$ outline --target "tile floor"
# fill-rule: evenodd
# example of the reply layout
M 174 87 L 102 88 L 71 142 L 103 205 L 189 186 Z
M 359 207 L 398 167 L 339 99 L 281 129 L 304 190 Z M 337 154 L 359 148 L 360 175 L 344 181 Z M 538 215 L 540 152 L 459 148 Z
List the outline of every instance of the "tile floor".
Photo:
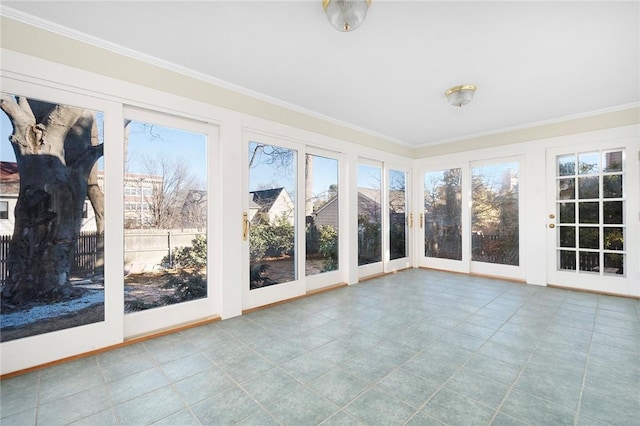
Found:
M 215 323 L 13 378 L 1 382 L 1 425 L 213 425 L 472 425 L 476 424 L 511 425 L 640 425 L 640 301 L 636 300 L 525 285 L 434 271 L 410 270 Z

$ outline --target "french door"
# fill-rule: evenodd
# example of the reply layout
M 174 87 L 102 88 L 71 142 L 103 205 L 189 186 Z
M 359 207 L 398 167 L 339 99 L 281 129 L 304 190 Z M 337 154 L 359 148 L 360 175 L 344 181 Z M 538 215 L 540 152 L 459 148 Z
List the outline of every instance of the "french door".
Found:
M 387 178 L 386 182 L 387 196 L 387 208 L 385 213 L 387 217 L 388 231 L 385 235 L 385 245 L 387 248 L 385 251 L 385 272 L 390 272 L 407 268 L 410 266 L 411 251 L 411 235 L 410 230 L 413 226 L 413 216 L 410 212 L 409 196 L 410 192 L 409 184 L 410 180 L 408 171 L 397 167 L 391 166 L 386 168 Z
M 419 262 L 421 266 L 461 272 L 523 279 L 521 255 L 522 249 L 520 226 L 520 216 L 522 201 L 520 194 L 520 174 L 522 159 L 518 157 L 506 157 L 464 163 L 444 168 L 436 168 L 423 171 L 421 184 L 423 188 L 423 206 L 418 219 L 418 224 L 424 245 L 420 247 Z
M 247 267 L 243 274 L 243 309 L 249 309 L 287 299 L 304 294 L 306 290 L 304 285 L 305 267 L 304 247 L 305 237 L 305 198 L 304 193 L 305 163 L 304 146 L 262 134 L 246 132 L 244 137 L 246 149 L 245 181 L 246 195 L 244 203 L 243 224 L 244 255 Z
M 638 170 L 638 152 L 632 148 L 634 142 L 619 139 L 615 141 L 547 149 L 547 279 L 550 284 L 609 293 L 638 295 L 638 247 L 640 243 L 637 220 Z

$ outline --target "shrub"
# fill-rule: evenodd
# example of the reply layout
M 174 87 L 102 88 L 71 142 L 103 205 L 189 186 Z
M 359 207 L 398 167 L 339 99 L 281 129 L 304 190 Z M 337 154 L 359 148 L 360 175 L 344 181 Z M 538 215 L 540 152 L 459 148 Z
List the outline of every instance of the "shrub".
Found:
M 173 267 L 178 271 L 161 287 L 167 289 L 174 289 L 174 294 L 170 296 L 165 296 L 161 299 L 163 304 L 172 304 L 206 297 L 207 293 L 207 282 L 204 272 L 207 262 L 207 238 L 203 235 L 197 235 L 192 241 L 192 245 L 188 247 L 176 248 L 174 252 Z
M 324 261 L 323 272 L 335 270 L 338 268 L 338 235 L 336 230 L 333 226 L 327 225 L 322 225 L 319 229 L 319 252 L 322 256 Z

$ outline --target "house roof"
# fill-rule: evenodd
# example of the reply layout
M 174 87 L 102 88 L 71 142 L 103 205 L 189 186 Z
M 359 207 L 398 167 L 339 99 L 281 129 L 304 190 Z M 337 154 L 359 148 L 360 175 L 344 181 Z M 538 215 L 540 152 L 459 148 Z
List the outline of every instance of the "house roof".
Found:
M 283 191 L 287 192 L 284 187 L 270 189 L 254 191 L 250 191 L 250 205 L 252 201 L 253 202 L 258 205 L 263 212 L 267 212 L 270 210 L 274 203 Z
M 2 161 L 4 162 L 0 162 L 0 182 L 4 183 L 8 183 L 19 182 L 19 176 L 18 167 L 16 162 L 6 162 Z

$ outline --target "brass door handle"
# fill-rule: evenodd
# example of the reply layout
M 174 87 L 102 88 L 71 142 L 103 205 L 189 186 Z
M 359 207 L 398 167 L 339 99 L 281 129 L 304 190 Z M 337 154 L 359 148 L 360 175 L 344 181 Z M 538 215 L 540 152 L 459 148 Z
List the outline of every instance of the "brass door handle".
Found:
M 250 228 L 250 223 L 248 219 L 248 214 L 247 212 L 243 212 L 243 240 L 245 240 L 246 241 L 248 237 Z
M 420 223 L 419 224 L 421 230 L 423 227 L 423 215 L 424 217 L 423 213 L 420 213 L 419 220 Z
M 412 228 L 413 226 L 413 213 L 410 213 L 409 216 L 409 227 Z
M 548 225 L 550 229 L 551 227 L 552 229 L 555 228 L 555 224 L 552 223 Z

